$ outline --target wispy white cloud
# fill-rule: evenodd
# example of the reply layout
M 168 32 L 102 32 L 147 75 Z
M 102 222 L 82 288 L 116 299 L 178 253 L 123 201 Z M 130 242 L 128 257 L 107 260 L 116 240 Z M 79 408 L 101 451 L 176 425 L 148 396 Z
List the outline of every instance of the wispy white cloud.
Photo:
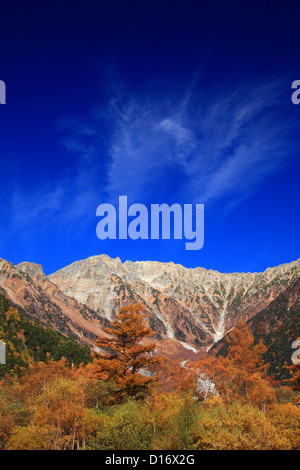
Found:
M 16 190 L 12 204 L 15 223 L 28 227 L 37 222 L 46 229 L 55 218 L 56 228 L 70 226 L 88 216 L 94 217 L 96 206 L 102 202 L 115 202 L 119 195 L 128 195 L 130 202 L 193 202 L 209 204 L 225 199 L 228 207 L 233 207 L 251 194 L 267 176 L 281 169 L 291 153 L 293 140 L 288 139 L 296 124 L 284 120 L 280 115 L 279 85 L 243 86 L 234 91 L 222 90 L 218 93 L 208 90 L 203 91 L 195 79 L 187 89 L 180 91 L 148 89 L 144 92 L 129 93 L 118 78 L 114 86 L 111 81 L 111 99 L 92 110 L 90 118 L 85 120 L 64 118 L 58 121 L 58 128 L 61 133 L 63 147 L 73 155 L 73 162 L 63 175 L 46 185 L 38 186 L 28 194 Z
M 217 95 L 203 96 L 200 89 L 194 87 L 180 97 L 170 98 L 170 92 L 164 97 L 147 96 L 142 98 L 120 99 L 119 103 L 114 102 L 114 112 L 112 124 L 113 132 L 109 149 L 110 160 L 106 190 L 111 198 L 119 194 L 128 194 L 137 199 L 155 198 L 160 188 L 164 188 L 176 198 L 198 200 L 198 202 L 211 203 L 223 197 L 230 196 L 240 199 L 244 191 L 250 194 L 267 175 L 281 168 L 286 161 L 290 149 L 289 133 L 296 123 L 287 123 L 280 116 L 279 85 L 267 83 L 267 86 L 243 87 L 237 91 L 229 92 L 221 97 Z

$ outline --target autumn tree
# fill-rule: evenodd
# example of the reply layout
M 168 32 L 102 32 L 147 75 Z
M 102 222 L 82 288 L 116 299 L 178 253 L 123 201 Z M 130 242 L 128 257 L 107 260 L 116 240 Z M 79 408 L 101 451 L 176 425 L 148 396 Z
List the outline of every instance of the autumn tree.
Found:
M 158 363 L 160 360 L 159 356 L 154 357 L 150 354 L 156 349 L 155 343 L 146 341 L 153 333 L 150 327 L 145 324 L 146 317 L 143 308 L 140 304 L 122 307 L 109 327 L 103 329 L 108 336 L 100 336 L 95 343 L 102 353 L 95 355 L 94 363 L 95 367 L 95 375 L 103 380 L 109 380 L 118 386 L 118 397 L 129 396 L 136 398 L 144 396 L 150 386 L 158 379 L 151 375 L 151 366 Z
M 237 325 L 228 336 L 227 341 L 229 345 L 227 357 L 232 360 L 233 363 L 239 367 L 253 373 L 258 370 L 265 371 L 268 366 L 263 362 L 262 355 L 268 350 L 261 341 L 256 345 L 254 347 L 254 339 L 246 323 L 241 321 Z
M 53 380 L 47 382 L 38 395 L 27 398 L 26 408 L 27 414 L 26 426 L 16 426 L 15 430 L 8 442 L 7 448 L 10 450 L 64 450 L 85 449 L 86 436 L 92 432 L 89 416 L 86 407 L 87 396 L 86 381 L 84 377 L 80 379 L 58 377 Z
M 278 433 L 276 427 L 271 424 L 265 414 L 255 407 L 237 402 L 230 406 L 225 406 L 218 398 L 209 399 L 206 406 L 199 407 L 192 431 L 194 443 L 194 449 L 201 450 L 278 450 L 291 448 L 289 440 Z
M 276 402 L 276 398 L 274 390 L 266 373 L 269 365 L 264 364 L 262 357 L 266 349 L 262 342 L 254 345 L 254 339 L 245 322 L 240 322 L 232 331 L 227 338 L 228 346 L 226 357 L 207 357 L 203 359 L 195 366 L 195 370 L 198 370 L 198 376 L 203 379 L 209 378 L 216 389 L 212 391 L 214 395 L 216 391 L 222 396 L 226 403 L 231 403 L 237 400 L 245 402 L 249 401 L 265 411 L 267 406 L 269 406 Z
M 300 409 L 296 406 L 291 403 L 286 404 L 281 404 L 277 405 L 267 412 L 267 416 L 270 423 L 276 428 L 278 433 L 284 438 L 288 440 L 292 450 L 300 450 Z
M 300 408 L 300 393 L 299 395 L 300 389 L 300 364 L 294 364 L 291 366 L 286 366 L 286 368 L 292 376 L 290 378 L 284 381 L 288 383 L 292 390 L 295 395 L 293 402 Z
M 11 434 L 12 434 L 13 430 L 13 417 L 9 406 L 9 402 L 6 398 L 4 394 L 1 393 L 1 387 L 0 390 L 0 450 L 3 450 L 5 447 L 8 439 Z
M 296 392 L 300 392 L 300 364 L 296 363 L 294 363 L 294 364 L 290 366 L 286 366 L 286 369 L 289 370 L 290 374 L 291 374 L 291 378 L 285 381 L 290 383 L 292 387 Z M 297 400 L 297 405 L 300 405 L 300 395 Z M 300 349 L 299 349 L 297 354 L 299 355 Z M 297 339 L 300 340 L 300 337 Z
M 45 390 L 48 384 L 59 378 L 72 378 L 74 375 L 74 371 L 69 367 L 66 359 L 62 357 L 59 361 L 55 361 L 48 356 L 48 360 L 45 362 L 38 362 L 33 364 L 24 372 L 23 376 L 18 379 L 17 377 L 12 379 L 14 386 L 12 390 L 15 398 L 22 402 L 24 398 L 35 397 Z
M 292 383 L 294 390 L 300 392 L 300 367 L 298 364 L 297 370 L 295 367 L 295 371 L 293 376 Z
M 176 391 L 180 393 L 189 390 L 193 390 L 194 392 L 195 387 L 194 372 L 192 368 L 188 367 L 184 367 L 178 362 L 171 359 L 167 357 L 163 357 L 159 363 L 153 368 L 156 373 L 158 378 L 158 382 L 157 391 L 160 393 L 167 393 Z
M 267 349 L 261 341 L 258 344 L 254 345 L 254 339 L 246 323 L 240 321 L 227 338 L 229 345 L 227 357 L 231 364 L 231 369 L 235 378 L 234 382 L 238 392 L 242 396 L 248 398 L 249 391 L 253 384 L 261 381 L 263 378 L 266 379 L 266 372 L 269 366 L 263 363 L 262 355 L 266 352 Z

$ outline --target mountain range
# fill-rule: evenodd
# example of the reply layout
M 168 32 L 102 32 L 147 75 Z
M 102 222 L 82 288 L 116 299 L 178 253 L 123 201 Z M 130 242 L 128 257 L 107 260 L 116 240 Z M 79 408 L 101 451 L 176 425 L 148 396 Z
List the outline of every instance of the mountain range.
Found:
M 290 292 L 298 299 L 300 272 L 300 260 L 267 269 L 261 273 L 222 273 L 202 268 L 186 268 L 179 264 L 150 261 L 123 262 L 118 258 L 113 259 L 106 255 L 97 255 L 73 263 L 48 276 L 44 274 L 41 265 L 28 262 L 23 262 L 15 266 L 4 260 L 0 260 L 0 292 L 16 304 L 22 307 L 28 317 L 86 345 L 93 349 L 97 337 L 122 305 L 140 302 L 147 313 L 150 326 L 157 332 L 156 339 L 159 351 L 184 359 L 200 357 L 217 343 L 241 320 L 249 321 L 256 335 L 268 336 L 270 332 L 267 325 L 279 321 L 279 313 L 272 310 L 273 302 Z M 283 316 L 280 323 L 283 330 L 288 326 L 289 320 Z M 299 327 L 299 314 L 295 313 L 295 328 Z M 285 314 L 288 318 L 290 314 L 287 305 Z M 258 325 L 260 317 L 264 327 Z

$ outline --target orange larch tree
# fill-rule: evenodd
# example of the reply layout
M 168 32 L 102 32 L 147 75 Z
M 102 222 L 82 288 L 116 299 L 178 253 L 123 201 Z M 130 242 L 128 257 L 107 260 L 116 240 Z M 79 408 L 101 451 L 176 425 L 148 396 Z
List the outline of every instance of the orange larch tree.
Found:
M 276 402 L 275 393 L 270 379 L 267 375 L 268 364 L 264 364 L 262 356 L 266 350 L 266 348 L 261 341 L 254 346 L 254 339 L 245 322 L 239 322 L 227 337 L 227 342 L 229 343 L 226 357 L 207 357 L 195 364 L 195 370 L 205 378 L 209 378 L 215 386 L 217 391 L 228 405 L 234 401 L 250 402 L 258 406 L 264 411 L 269 406 Z M 200 393 L 200 399 L 203 398 Z
M 248 394 L 250 389 L 255 382 L 267 378 L 266 373 L 269 366 L 263 362 L 262 356 L 266 351 L 267 349 L 261 340 L 257 345 L 254 346 L 254 339 L 246 323 L 247 322 L 239 322 L 237 325 L 228 336 L 227 340 L 229 345 L 227 357 L 231 364 L 231 372 L 235 377 L 235 383 L 238 393 L 248 399 Z
M 194 391 L 195 387 L 195 380 L 194 371 L 192 367 L 182 367 L 179 362 L 177 362 L 166 357 L 163 357 L 159 363 L 154 369 L 157 373 L 157 375 L 159 382 L 157 389 L 158 392 L 163 393 L 178 392 L 178 393 L 190 390 Z
M 250 331 L 246 322 L 240 321 L 230 333 L 227 338 L 229 345 L 227 357 L 235 364 L 239 367 L 246 369 L 250 372 L 261 371 L 261 372 L 265 371 L 268 367 L 263 361 L 262 356 L 267 350 L 267 349 L 261 340 L 255 347 L 254 344 L 254 339 Z
M 140 398 L 145 395 L 150 385 L 158 380 L 151 372 L 151 366 L 160 362 L 160 357 L 151 355 L 156 347 L 155 343 L 149 343 L 141 341 L 154 334 L 149 326 L 145 324 L 146 317 L 143 308 L 140 304 L 122 307 L 108 328 L 104 328 L 105 333 L 109 336 L 101 336 L 97 339 L 96 344 L 103 352 L 94 356 L 95 375 L 104 380 L 108 380 L 116 384 L 118 388 L 117 396 L 131 396 L 135 398 Z

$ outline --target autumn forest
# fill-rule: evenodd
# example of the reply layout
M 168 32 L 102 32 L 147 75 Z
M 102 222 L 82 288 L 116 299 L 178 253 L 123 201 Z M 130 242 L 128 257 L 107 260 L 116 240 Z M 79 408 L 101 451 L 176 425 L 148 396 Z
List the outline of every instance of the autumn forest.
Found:
M 210 355 L 197 362 L 183 365 L 160 356 L 156 352 L 153 334 L 140 305 L 133 305 L 121 308 L 115 319 L 97 341 L 97 351 L 90 356 L 84 348 L 65 343 L 64 337 L 46 339 L 46 328 L 34 332 L 37 339 L 44 329 L 43 341 L 55 346 L 53 351 L 61 351 L 60 356 L 48 352 L 42 353 L 38 344 L 31 345 L 32 351 L 19 349 L 18 343 L 26 333 L 30 341 L 34 324 L 27 320 L 2 297 L 1 302 L 1 337 L 8 339 L 10 365 L 2 374 L 0 384 L 0 448 L 8 450 L 208 450 L 300 449 L 300 411 L 299 407 L 300 371 L 298 366 L 287 366 L 289 378 L 280 383 L 268 375 L 268 366 L 262 359 L 265 348 L 261 341 L 254 346 L 253 338 L 245 323 L 239 323 L 229 336 L 227 356 Z

